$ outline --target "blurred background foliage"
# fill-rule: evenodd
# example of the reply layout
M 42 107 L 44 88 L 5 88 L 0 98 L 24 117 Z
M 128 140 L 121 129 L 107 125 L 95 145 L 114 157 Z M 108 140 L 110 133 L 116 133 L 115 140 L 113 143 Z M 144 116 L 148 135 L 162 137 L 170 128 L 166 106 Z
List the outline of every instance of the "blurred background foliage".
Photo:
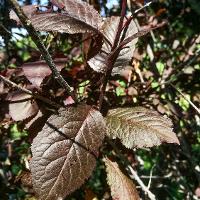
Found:
M 144 37 L 140 38 L 135 52 L 133 61 L 121 76 L 112 77 L 106 96 L 107 100 L 104 104 L 108 107 L 141 105 L 153 108 L 163 114 L 167 114 L 173 121 L 175 130 L 182 145 L 164 144 L 159 147 L 132 151 L 123 148 L 117 140 L 116 144 L 124 155 L 126 155 L 130 162 L 146 185 L 151 181 L 150 189 L 159 200 L 172 200 L 195 199 L 200 198 L 200 116 L 196 109 L 191 105 L 190 101 L 200 108 L 200 0 L 161 0 L 155 2 L 136 16 L 140 25 L 167 20 L 169 25 L 152 32 Z M 8 200 L 35 199 L 32 189 L 29 184 L 24 184 L 21 178 L 27 170 L 29 161 L 31 157 L 29 148 L 31 140 L 30 133 L 23 128 L 23 124 L 10 122 L 8 116 L 0 116 L 0 200 Z M 85 62 L 82 50 L 81 35 L 54 34 L 42 35 L 42 36 L 53 57 L 67 56 L 69 61 L 66 65 L 66 70 L 69 76 L 70 84 L 78 88 L 79 98 L 91 104 L 97 101 L 96 97 L 99 91 L 95 84 L 97 75 L 89 69 L 82 70 Z M 6 0 L 0 0 L 0 65 L 1 73 L 20 67 L 23 63 L 38 60 L 40 55 L 30 37 L 26 36 L 26 31 L 18 28 L 9 20 L 8 13 L 9 6 Z M 106 183 L 106 176 L 103 163 L 99 160 L 97 166 L 92 176 L 80 189 L 67 198 L 82 200 L 111 199 L 109 189 Z M 89 0 L 104 16 L 119 15 L 120 11 L 120 1 Z M 0 87 L 0 110 L 5 112 L 6 104 L 3 97 L 8 94 Z M 129 1 L 129 13 L 139 8 L 141 1 Z M 117 156 L 113 153 L 109 144 L 105 144 L 101 150 L 102 154 Z M 45 1 L 37 1 L 28 0 L 20 1 L 21 5 L 30 4 L 49 4 Z M 148 199 L 140 188 L 138 188 L 142 199 Z M 12 79 L 19 83 L 24 80 L 16 78 L 12 74 Z

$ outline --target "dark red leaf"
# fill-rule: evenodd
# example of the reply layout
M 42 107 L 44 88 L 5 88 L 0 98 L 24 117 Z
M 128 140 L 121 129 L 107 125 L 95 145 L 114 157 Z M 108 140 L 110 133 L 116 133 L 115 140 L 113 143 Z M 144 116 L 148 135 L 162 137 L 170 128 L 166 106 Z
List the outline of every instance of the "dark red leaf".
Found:
M 41 200 L 52 200 L 65 199 L 66 196 L 80 187 L 91 174 L 95 166 L 96 160 L 96 155 L 100 146 L 102 145 L 106 129 L 104 119 L 100 112 L 87 105 L 81 105 L 74 107 L 69 107 L 60 109 L 57 115 L 52 115 L 46 123 L 41 132 L 34 138 L 31 149 L 33 157 L 30 163 L 30 167 L 32 175 L 33 185 L 36 195 Z
M 51 0 L 49 1 L 53 4 L 52 5 L 56 6 L 60 9 L 62 9 L 66 6 L 65 5 L 63 0 Z
M 106 72 L 107 66 L 107 60 L 108 56 L 111 52 L 112 48 L 111 45 L 113 46 L 115 37 L 120 19 L 120 17 L 116 17 L 112 16 L 114 17 L 108 18 L 106 19 L 104 23 L 103 29 L 103 33 L 106 38 L 110 41 L 109 45 L 108 41 L 104 41 L 103 45 L 100 52 L 95 56 L 89 60 L 88 59 L 88 63 L 92 69 L 97 72 L 104 73 Z M 127 67 L 133 55 L 138 38 L 134 38 L 128 45 L 124 46 L 125 48 L 121 50 L 118 57 L 117 58 L 112 71 L 112 75 L 119 74 Z M 125 36 L 125 40 L 131 36 L 132 35 L 137 33 L 138 31 L 138 27 L 135 21 L 132 20 L 128 28 Z M 122 37 L 122 32 L 120 37 Z M 125 20 L 124 23 L 126 22 Z
M 29 171 L 22 171 L 20 175 L 18 176 L 16 180 L 17 182 L 20 181 L 21 182 L 23 186 L 28 187 L 32 187 L 32 181 L 31 172 Z
M 67 105 L 65 106 L 70 105 L 75 103 L 71 96 L 67 97 L 64 101 L 64 105 Z
M 36 115 L 39 109 L 37 104 L 34 99 L 33 99 L 31 95 L 18 91 L 10 93 L 9 94 L 6 100 L 10 101 L 9 106 L 9 113 L 13 120 L 18 121 L 20 121 L 26 119 L 35 115 Z
M 41 84 L 45 77 L 49 76 L 52 73 L 50 69 L 46 63 L 45 61 L 36 61 L 38 62 L 33 62 L 27 63 L 22 66 L 24 73 L 26 77 L 34 86 L 39 87 L 40 87 Z M 67 60 L 65 59 L 56 59 L 54 61 L 57 67 L 58 71 L 61 71 L 64 67 Z
M 0 80 L 0 95 L 2 95 L 8 93 L 9 89 L 5 84 L 4 82 Z
M 50 111 L 42 109 L 41 111 L 42 107 L 35 116 L 31 119 L 26 120 L 24 121 L 26 129 L 27 129 L 30 135 L 29 136 L 29 141 L 31 141 L 32 143 L 33 138 L 37 135 L 39 131 L 41 131 L 46 122 L 50 115 L 51 114 L 53 114 Z
M 46 12 L 38 13 L 30 18 L 34 26 L 37 30 L 44 31 L 51 31 L 66 32 L 72 34 L 76 33 L 95 32 L 99 32 L 99 31 L 101 27 L 102 20 L 99 14 L 92 6 L 85 2 L 80 0 L 61 0 L 59 1 L 55 0 L 51 2 L 63 11 L 59 12 L 51 12 L 53 13 Z
M 31 18 L 33 15 L 34 14 L 36 13 L 37 9 L 38 6 L 34 5 L 25 5 L 27 6 L 23 6 L 22 8 L 25 14 L 28 18 Z M 18 23 L 16 24 L 20 24 L 20 21 L 18 17 L 14 11 L 12 10 L 11 9 L 10 15 L 10 19 L 14 20 Z

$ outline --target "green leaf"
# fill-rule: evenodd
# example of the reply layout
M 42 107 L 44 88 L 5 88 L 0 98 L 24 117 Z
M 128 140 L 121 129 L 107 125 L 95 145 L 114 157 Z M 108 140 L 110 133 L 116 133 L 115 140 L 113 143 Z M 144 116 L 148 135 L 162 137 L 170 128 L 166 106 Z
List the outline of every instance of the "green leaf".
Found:
M 158 62 L 157 61 L 156 66 L 160 75 L 162 75 L 162 74 L 164 70 L 165 66 L 162 62 Z
M 120 86 L 119 85 L 116 89 L 116 92 L 117 96 L 125 96 L 126 94 L 125 90 L 126 84 L 124 81 L 118 81 L 118 82 Z
M 159 85 L 159 83 L 154 81 L 151 83 L 151 87 L 154 88 L 158 87 Z
M 185 111 L 187 111 L 189 109 L 190 105 L 188 101 L 184 98 L 181 96 L 178 102 L 179 106 Z M 188 99 L 190 99 L 190 95 L 186 94 L 185 97 Z
M 116 91 L 117 96 L 122 96 L 126 95 L 125 90 L 124 88 L 118 87 L 117 86 Z
M 18 153 L 23 153 L 27 151 L 27 150 L 30 146 L 30 144 L 26 143 L 24 143 L 19 146 L 15 148 L 15 151 Z
M 11 126 L 10 131 L 10 138 L 13 140 L 19 140 L 23 137 L 27 136 L 29 134 L 25 131 L 20 131 L 18 128 L 17 124 L 13 124 L 15 125 Z
M 146 170 L 150 170 L 152 166 L 150 162 L 146 161 L 144 161 L 144 169 Z
M 22 55 L 22 58 L 24 62 L 31 58 L 31 56 L 29 52 L 27 51 L 23 51 L 21 57 Z
M 14 164 L 11 166 L 11 170 L 14 175 L 18 175 L 19 173 L 22 169 L 23 168 L 19 165 Z
M 89 83 L 91 81 L 87 80 L 79 84 L 78 91 L 78 93 L 82 96 L 85 90 L 85 88 Z

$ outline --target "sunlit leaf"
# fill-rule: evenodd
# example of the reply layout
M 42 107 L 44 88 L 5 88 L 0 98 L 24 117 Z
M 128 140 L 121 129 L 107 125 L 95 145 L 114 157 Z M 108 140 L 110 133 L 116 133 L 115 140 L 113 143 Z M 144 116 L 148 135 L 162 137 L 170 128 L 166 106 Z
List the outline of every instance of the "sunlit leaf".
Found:
M 137 38 L 133 39 L 130 43 L 126 45 L 124 49 L 120 51 L 119 55 L 114 65 L 114 67 L 112 71 L 112 75 L 119 74 L 129 63 L 133 55 L 134 49 L 135 51 L 135 46 L 138 40 Z M 91 68 L 98 72 L 105 73 L 107 68 L 107 59 L 108 55 L 111 51 L 111 47 L 108 43 L 107 41 L 104 41 L 101 51 L 95 57 L 91 58 L 88 62 Z M 103 32 L 105 36 L 110 42 L 113 45 L 119 22 L 120 18 L 121 17 L 112 17 L 105 20 Z M 126 34 L 125 39 L 129 37 L 138 32 L 138 28 L 135 21 L 132 20 L 127 30 Z M 121 36 L 122 38 L 122 34 L 121 32 Z
M 119 168 L 118 164 L 115 162 L 110 161 L 109 159 L 105 158 L 104 160 L 106 167 L 107 177 L 107 181 L 110 187 L 111 191 L 112 198 L 116 200 L 138 200 L 140 199 L 138 193 L 134 184 L 133 181 L 123 174 Z
M 18 92 L 13 92 L 8 95 L 7 99 L 10 103 L 9 104 L 9 113 L 13 120 L 18 121 L 20 121 L 26 119 L 35 115 L 36 115 L 39 109 L 37 104 L 33 98 L 32 97 L 32 96 L 23 92 L 17 91 Z
M 104 120 L 100 112 L 95 110 L 89 106 L 85 105 L 79 105 L 81 106 L 64 108 L 63 108 L 57 112 L 60 114 L 51 116 L 42 130 L 35 138 L 31 148 L 33 157 L 30 164 L 34 189 L 38 197 L 43 200 L 62 199 L 69 194 L 81 186 L 90 175 L 96 164 L 96 157 L 98 153 L 98 149 L 101 145 L 105 134 L 105 125 Z
M 173 131 L 172 127 L 172 123 L 170 119 L 165 116 L 160 116 L 157 112 L 141 107 L 119 108 L 110 110 L 106 118 L 107 125 L 108 129 L 107 134 L 110 137 L 114 139 L 119 138 L 124 145 L 128 148 L 132 148 L 136 147 L 140 148 L 145 147 L 150 147 L 159 145 L 163 142 L 171 143 L 175 143 L 179 144 L 178 139 Z
M 76 33 L 95 32 L 99 32 L 101 25 L 101 18 L 97 11 L 90 5 L 87 3 L 83 1 L 79 0 L 63 0 L 59 1 L 53 0 L 53 4 L 59 7 L 63 7 L 63 9 L 59 12 L 45 12 L 39 13 L 30 18 L 34 26 L 37 30 L 44 31 L 51 31 L 66 32 L 72 34 Z
M 161 76 L 164 70 L 165 66 L 162 62 L 161 62 L 157 62 L 156 65 L 158 71 Z
M 28 135 L 29 134 L 25 131 L 18 130 L 20 129 L 18 128 L 17 124 L 15 124 L 11 126 L 10 131 L 10 138 L 13 140 L 19 140 Z
M 183 97 L 181 96 L 178 102 L 178 103 L 184 111 L 187 111 L 189 109 L 190 105 L 188 101 Z M 186 94 L 185 93 L 185 97 L 188 99 L 190 99 L 190 95 Z
M 37 62 L 33 62 L 25 63 L 22 67 L 22 68 L 26 77 L 34 86 L 39 87 L 44 79 L 46 77 L 50 75 L 51 75 L 52 72 L 48 65 L 47 65 L 45 61 L 35 61 Z M 55 59 L 54 61 L 56 65 L 58 71 L 60 71 L 63 69 L 65 65 L 67 60 L 65 59 Z
M 22 7 L 22 9 L 27 17 L 30 18 L 35 14 L 37 10 L 37 6 L 35 5 L 26 5 Z M 12 9 L 10 12 L 10 19 L 15 20 L 17 23 L 18 25 L 20 22 L 20 21 L 18 17 L 14 11 Z

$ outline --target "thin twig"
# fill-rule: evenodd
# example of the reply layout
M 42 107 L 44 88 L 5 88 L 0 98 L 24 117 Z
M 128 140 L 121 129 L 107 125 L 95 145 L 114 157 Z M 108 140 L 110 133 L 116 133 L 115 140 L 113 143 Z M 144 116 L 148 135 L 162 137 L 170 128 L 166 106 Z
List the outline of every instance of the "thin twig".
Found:
M 150 189 L 151 184 L 152 180 L 153 170 L 155 166 L 154 164 L 153 167 L 152 167 L 150 172 L 150 176 L 147 188 Z
M 24 13 L 23 11 L 16 0 L 9 0 L 9 1 L 17 15 L 26 29 L 29 34 L 44 58 L 46 62 L 50 68 L 54 76 L 54 77 L 59 83 L 67 92 L 67 93 L 71 95 L 74 100 L 75 102 L 76 100 L 76 99 L 72 89 L 69 85 L 61 75 L 59 71 L 58 71 L 54 62 L 48 51 L 44 45 L 39 35 L 31 23 L 31 22 Z
M 154 200 L 156 200 L 155 195 L 147 188 L 149 187 L 146 187 L 136 172 L 132 167 L 130 164 L 127 168 L 128 168 L 133 176 L 133 177 L 138 183 L 141 187 L 146 194 L 147 192 L 147 194 L 149 198 L 149 199 Z
M 183 74 L 183 70 L 188 66 L 195 62 L 200 56 L 200 50 L 197 50 L 195 54 L 193 55 L 187 60 L 174 67 L 172 71 L 168 76 L 170 77 L 170 79 L 165 81 L 165 84 L 169 84 L 175 80 L 172 80 L 171 78 L 174 73 L 175 75 L 176 73 L 176 79 L 177 81 L 177 77 L 178 77 Z M 178 70 L 178 74 L 177 72 Z
M 0 23 L 0 27 L 2 27 L 6 33 L 10 34 L 11 36 L 11 33 L 4 25 Z
M 29 90 L 20 86 L 4 77 L 5 76 L 0 75 L 0 80 L 2 80 L 2 81 L 10 86 L 19 90 L 36 98 L 56 108 L 60 108 L 62 106 L 50 100 L 49 99 L 42 96 L 38 94 L 36 94 Z
M 171 84 L 170 85 L 180 94 L 181 94 L 182 97 L 195 109 L 198 113 L 199 115 L 200 113 L 200 109 L 188 98 L 177 88 L 173 86 L 175 85 Z
M 147 3 L 143 6 L 141 4 L 140 8 L 134 11 L 133 16 L 136 16 L 137 13 L 141 11 L 150 6 L 153 2 L 153 0 Z M 152 29 L 150 32 L 150 33 L 153 40 L 155 43 L 155 39 L 156 40 Z M 145 13 L 146 13 L 146 12 L 145 11 Z
M 124 48 L 123 47 L 134 39 L 145 35 L 150 32 L 150 31 L 164 26 L 164 24 L 165 26 L 167 22 L 165 21 L 164 21 L 160 23 L 155 26 L 150 26 L 152 27 L 145 28 L 139 31 L 131 36 L 127 38 L 122 42 L 121 42 L 117 48 L 116 49 L 116 50 L 120 48 Z
M 152 3 L 152 1 L 149 2 L 145 4 L 145 5 L 138 9 L 134 11 L 134 15 L 135 14 L 139 12 L 145 8 L 151 5 Z

